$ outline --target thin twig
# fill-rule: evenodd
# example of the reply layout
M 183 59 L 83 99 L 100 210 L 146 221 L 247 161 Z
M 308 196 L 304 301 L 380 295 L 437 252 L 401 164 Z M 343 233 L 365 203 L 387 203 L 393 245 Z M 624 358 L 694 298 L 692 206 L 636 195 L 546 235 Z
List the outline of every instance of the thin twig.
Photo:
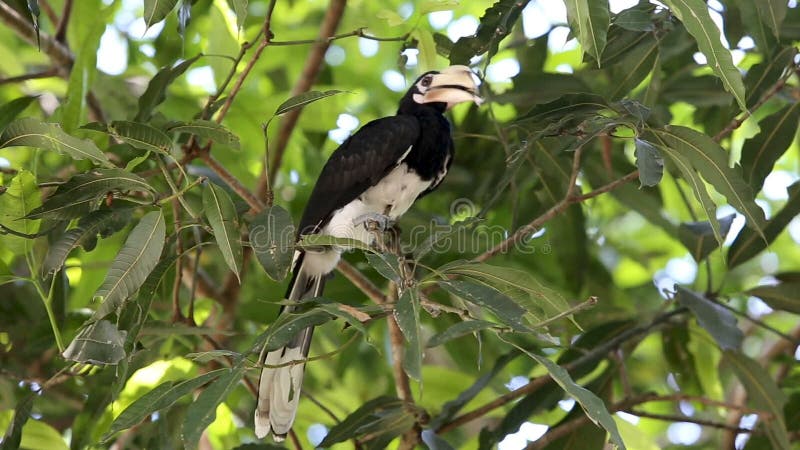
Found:
M 714 141 L 719 142 L 728 135 L 738 128 L 751 116 L 753 112 L 757 110 L 765 103 L 779 92 L 785 85 L 788 79 L 794 72 L 794 70 L 787 70 L 785 74 L 767 91 L 762 96 L 751 108 L 745 111 L 739 116 L 732 119 L 730 123 L 713 137 Z M 791 67 L 796 70 L 797 67 L 793 62 Z
M 239 91 L 240 91 L 245 80 L 252 70 L 264 50 L 268 45 L 272 37 L 271 26 L 271 20 L 275 5 L 277 0 L 271 0 L 267 9 L 262 30 L 262 39 L 255 51 L 253 56 L 244 69 L 237 80 L 220 110 L 215 121 L 221 123 L 231 106 Z M 247 51 L 243 47 L 242 52 Z
M 369 298 L 377 304 L 383 304 L 387 303 L 386 297 L 380 289 L 358 270 L 343 259 L 338 263 L 337 270 L 343 275 Z
M 626 175 L 588 193 L 580 195 L 573 195 L 570 193 L 563 199 L 557 203 L 544 213 L 527 224 L 519 228 L 508 238 L 475 258 L 475 261 L 483 262 L 499 254 L 507 251 L 512 247 L 525 239 L 530 235 L 538 230 L 542 225 L 560 214 L 573 204 L 582 202 L 613 190 L 624 184 L 630 182 L 638 177 L 638 171 L 634 171 Z M 574 177 L 571 176 L 572 185 L 574 185 Z
M 316 42 L 310 51 L 300 77 L 291 92 L 290 96 L 295 96 L 310 90 L 318 76 L 326 52 L 330 45 L 329 37 L 334 36 L 345 9 L 346 0 L 332 0 L 320 27 L 320 35 L 321 42 Z M 275 176 L 280 168 L 283 156 L 291 134 L 296 125 L 303 108 L 297 108 L 286 113 L 281 120 L 276 145 L 272 147 L 273 155 L 267 171 L 265 166 L 259 179 L 256 191 L 258 198 L 264 198 L 267 190 L 268 180 L 274 182 Z
M 216 174 L 238 195 L 247 202 L 250 207 L 255 211 L 262 211 L 264 207 L 263 203 L 257 198 L 245 187 L 240 183 L 238 179 L 234 176 L 208 152 L 206 151 L 201 152 L 200 159 L 204 161 L 209 168 Z
M 329 43 L 333 41 L 345 38 L 358 36 L 365 39 L 383 42 L 403 42 L 409 39 L 409 33 L 395 37 L 380 37 L 369 35 L 364 32 L 365 28 L 359 28 L 359 29 L 348 32 L 326 37 L 320 37 L 316 39 L 281 41 L 271 41 L 270 46 L 282 46 L 301 45 L 325 43 Z
M 30 23 L 15 10 L 4 2 L 0 2 L 0 21 L 5 23 L 16 32 L 16 34 L 33 45 L 40 45 L 40 49 L 52 59 L 62 76 L 68 74 L 73 62 L 73 55 L 69 49 L 49 35 L 39 32 L 37 41 L 37 32 Z
M 63 11 L 61 18 L 58 23 L 54 37 L 55 40 L 62 43 L 66 43 L 66 34 L 67 28 L 71 15 L 73 3 L 73 0 L 65 0 L 64 4 Z
M 55 68 L 49 68 L 42 71 L 23 74 L 21 75 L 5 78 L 0 78 L 0 85 L 22 82 L 34 79 L 48 78 L 53 77 L 59 76 L 59 71 Z

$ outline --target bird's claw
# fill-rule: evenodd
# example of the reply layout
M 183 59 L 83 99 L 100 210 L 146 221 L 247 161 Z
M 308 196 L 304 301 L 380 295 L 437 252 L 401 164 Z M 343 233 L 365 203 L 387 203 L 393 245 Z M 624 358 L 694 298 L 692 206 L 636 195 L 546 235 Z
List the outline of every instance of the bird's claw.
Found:
M 384 232 L 394 224 L 391 218 L 385 215 L 376 213 L 369 213 L 360 216 L 354 219 L 353 222 L 355 226 L 363 225 L 366 230 Z

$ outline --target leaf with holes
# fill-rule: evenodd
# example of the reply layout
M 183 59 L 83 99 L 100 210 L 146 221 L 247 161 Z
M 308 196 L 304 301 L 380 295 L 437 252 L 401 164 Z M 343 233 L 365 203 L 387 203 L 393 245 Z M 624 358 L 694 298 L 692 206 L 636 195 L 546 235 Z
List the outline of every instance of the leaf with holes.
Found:
M 167 131 L 171 133 L 185 133 L 190 134 L 213 141 L 217 144 L 223 145 L 236 150 L 240 150 L 240 142 L 238 137 L 225 127 L 213 121 L 203 120 L 198 119 L 191 122 L 170 127 Z
M 19 146 L 33 147 L 56 152 L 78 160 L 88 160 L 97 165 L 108 167 L 113 167 L 113 165 L 99 148 L 91 141 L 76 138 L 64 132 L 58 124 L 52 123 L 46 123 L 34 118 L 23 118 L 10 123 L 0 137 L 0 148 Z
M 407 288 L 403 292 L 397 302 L 394 313 L 394 318 L 398 326 L 402 332 L 407 342 L 403 357 L 403 367 L 406 373 L 412 378 L 421 382 L 421 369 L 423 354 L 423 350 L 420 326 L 420 307 L 419 294 L 414 288 Z
M 125 121 L 114 121 L 109 125 L 108 130 L 110 134 L 136 148 L 143 150 L 150 151 L 166 155 L 170 154 L 173 143 L 170 137 L 160 130 L 147 124 Z
M 100 320 L 91 323 L 82 329 L 63 352 L 63 357 L 68 360 L 83 363 L 98 365 L 117 365 L 126 355 L 124 349 L 125 338 L 127 333 L 118 329 L 115 324 L 106 320 Z
M 706 58 L 708 65 L 716 76 L 721 80 L 726 91 L 732 94 L 743 111 L 747 110 L 745 99 L 745 89 L 740 72 L 734 64 L 731 53 L 721 42 L 719 29 L 712 20 L 707 4 L 702 0 L 664 0 L 664 2 L 681 21 L 697 43 L 700 50 Z
M 195 447 L 203 432 L 215 419 L 217 406 L 225 400 L 233 390 L 237 387 L 244 376 L 247 367 L 241 363 L 229 369 L 222 369 L 222 373 L 189 405 L 183 425 L 182 436 L 184 443 L 190 447 Z
M 737 326 L 737 321 L 733 314 L 728 310 L 714 303 L 703 296 L 693 291 L 687 289 L 681 286 L 676 285 L 677 292 L 676 299 L 678 303 L 690 309 L 697 319 L 698 323 L 713 337 L 721 349 L 725 350 L 736 349 L 740 349 L 743 338 L 743 333 Z
M 699 262 L 705 259 L 710 253 L 719 248 L 720 244 L 715 238 L 713 229 L 707 220 L 702 222 L 690 222 L 682 223 L 678 228 L 678 237 L 681 242 L 689 251 L 695 261 Z M 735 213 L 718 219 L 721 234 L 724 238 L 728 233 L 735 217 Z
M 204 213 L 210 224 L 214 233 L 214 237 L 226 263 L 238 278 L 243 264 L 243 252 L 240 240 L 240 227 L 238 215 L 231 199 L 227 192 L 221 187 L 213 183 L 209 183 L 203 192 L 203 203 Z
M 98 320 L 114 312 L 134 293 L 139 289 L 157 264 L 161 255 L 165 240 L 166 230 L 163 213 L 160 209 L 146 214 L 132 230 L 123 246 L 112 263 L 104 281 L 94 296 L 103 298 L 103 302 L 93 316 L 93 320 Z
M 602 54 L 606 44 L 607 34 L 610 21 L 610 16 L 608 2 L 604 0 L 566 0 L 567 14 L 568 23 L 572 32 L 577 38 L 584 52 L 590 55 L 600 64 Z

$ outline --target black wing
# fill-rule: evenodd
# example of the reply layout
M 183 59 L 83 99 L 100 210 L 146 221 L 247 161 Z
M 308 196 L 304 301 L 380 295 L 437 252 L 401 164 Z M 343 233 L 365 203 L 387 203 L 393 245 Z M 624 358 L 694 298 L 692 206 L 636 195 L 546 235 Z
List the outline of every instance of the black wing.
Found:
M 316 232 L 328 221 L 332 213 L 355 199 L 370 187 L 378 183 L 399 161 L 412 145 L 416 143 L 420 133 L 420 126 L 418 120 L 412 116 L 399 115 L 380 119 L 368 123 L 343 143 L 330 157 L 323 169 L 312 192 L 300 223 L 300 234 L 308 234 Z

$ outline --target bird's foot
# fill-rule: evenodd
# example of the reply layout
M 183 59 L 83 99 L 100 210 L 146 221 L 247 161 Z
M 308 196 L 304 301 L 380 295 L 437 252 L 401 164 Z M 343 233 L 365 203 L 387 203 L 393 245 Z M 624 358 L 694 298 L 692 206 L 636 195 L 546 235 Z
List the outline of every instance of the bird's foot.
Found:
M 368 213 L 358 217 L 353 220 L 353 224 L 356 226 L 363 225 L 366 230 L 383 232 L 390 228 L 393 224 L 392 219 L 388 216 L 377 213 Z

